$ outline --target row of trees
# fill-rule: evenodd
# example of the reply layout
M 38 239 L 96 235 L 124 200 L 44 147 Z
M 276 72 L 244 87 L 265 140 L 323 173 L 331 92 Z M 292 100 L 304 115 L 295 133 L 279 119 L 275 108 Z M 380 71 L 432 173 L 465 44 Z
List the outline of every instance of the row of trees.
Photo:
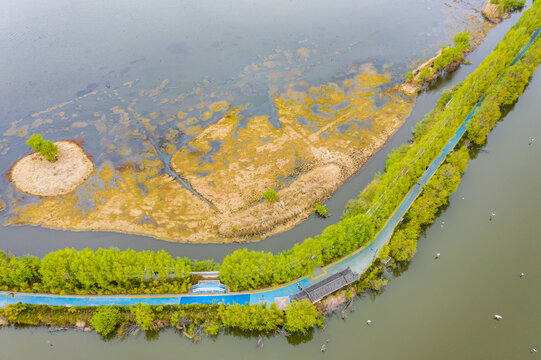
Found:
M 422 192 L 405 215 L 403 221 L 395 230 L 389 244 L 382 249 L 373 265 L 362 274 L 360 281 L 356 283 L 357 292 L 369 289 L 379 290 L 388 280 L 382 275 L 385 264 L 381 261 L 390 255 L 396 262 L 403 263 L 410 261 L 415 254 L 417 242 L 424 228 L 433 222 L 441 208 L 447 204 L 449 195 L 456 190 L 470 157 L 467 147 L 463 146 L 450 154 L 443 165 L 436 172 L 425 186 Z M 503 74 L 487 93 L 482 104 L 470 121 L 468 129 L 462 141 L 463 144 L 470 140 L 479 145 L 485 144 L 487 134 L 502 116 L 501 109 L 515 102 L 522 93 L 530 78 L 541 61 L 541 39 L 538 39 L 515 65 L 507 68 Z M 433 117 L 440 112 L 452 97 L 458 86 L 444 93 L 433 113 L 429 115 L 424 123 L 419 125 L 415 133 L 416 138 L 422 136 L 432 124 Z M 540 11 L 538 7 L 532 15 L 540 19 Z
M 190 271 L 192 271 L 192 262 L 185 258 L 173 258 L 163 250 L 158 252 L 146 251 L 137 252 L 133 250 L 120 251 L 114 248 L 94 251 L 90 249 L 77 250 L 73 249 L 64 249 L 49 253 L 40 260 L 34 256 L 15 257 L 0 251 L 0 289 L 31 292 L 44 292 L 64 294 L 70 293 L 81 294 L 145 293 L 173 293 L 186 292 L 191 284 Z
M 116 333 L 121 335 L 128 324 L 134 324 L 145 331 L 157 331 L 165 327 L 174 327 L 183 331 L 186 335 L 195 339 L 199 333 L 204 332 L 211 335 L 217 335 L 221 329 L 233 329 L 248 333 L 269 333 L 276 330 L 283 329 L 292 334 L 300 333 L 305 334 L 312 329 L 314 325 L 323 326 L 324 315 L 319 316 L 314 305 L 306 299 L 300 302 L 294 302 L 287 307 L 285 311 L 278 309 L 275 304 L 269 306 L 265 304 L 247 305 L 183 305 L 153 306 L 142 303 L 132 306 L 73 307 L 66 311 L 65 307 L 57 306 L 19 304 L 9 305 L 5 308 L 0 310 L 0 315 L 12 324 L 35 326 L 76 326 L 77 322 L 89 324 L 102 336 L 107 337 Z

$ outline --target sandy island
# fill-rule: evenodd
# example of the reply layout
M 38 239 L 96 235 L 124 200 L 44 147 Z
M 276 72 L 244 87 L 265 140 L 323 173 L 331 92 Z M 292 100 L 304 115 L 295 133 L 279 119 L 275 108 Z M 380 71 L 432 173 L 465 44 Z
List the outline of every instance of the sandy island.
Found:
M 54 143 L 58 146 L 57 160 L 53 162 L 46 159 L 40 154 L 36 152 L 26 156 L 15 163 L 10 172 L 10 179 L 20 191 L 33 195 L 47 197 L 63 195 L 71 192 L 84 182 L 89 177 L 95 167 L 92 162 L 84 152 L 82 148 L 74 142 L 68 141 L 59 141 Z

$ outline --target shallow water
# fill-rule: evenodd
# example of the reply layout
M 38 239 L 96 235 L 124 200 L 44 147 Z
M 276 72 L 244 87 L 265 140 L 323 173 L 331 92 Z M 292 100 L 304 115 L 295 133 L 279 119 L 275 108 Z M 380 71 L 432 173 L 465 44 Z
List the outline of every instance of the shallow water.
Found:
M 537 357 L 529 351 L 534 348 L 541 349 L 541 276 L 541 241 L 541 232 L 536 215 L 541 212 L 541 197 L 538 187 L 541 177 L 541 168 L 536 165 L 541 154 L 541 127 L 538 100 L 541 96 L 541 74 L 539 70 L 518 102 L 488 137 L 488 143 L 470 163 L 462 182 L 450 199 L 450 204 L 420 240 L 417 253 L 408 269 L 392 279 L 389 285 L 377 296 L 364 296 L 355 302 L 353 309 L 343 321 L 338 313 L 328 318 L 325 330 L 316 330 L 308 339 L 285 339 L 279 336 L 265 339 L 263 349 L 256 349 L 257 337 L 244 337 L 237 334 L 221 335 L 217 339 L 204 338 L 200 344 L 194 344 L 172 331 L 165 331 L 147 342 L 143 333 L 121 340 L 103 342 L 97 335 L 73 331 L 50 334 L 44 329 L 0 329 L 0 345 L 3 357 L 10 359 L 25 359 L 38 357 L 44 359 L 145 358 L 158 356 L 164 359 L 187 357 L 230 359 L 299 359 L 363 357 L 374 359 L 531 359 Z M 503 316 L 499 322 L 493 319 L 494 313 Z M 326 353 L 320 353 L 321 344 L 326 344 Z M 438 259 L 433 258 L 436 252 L 442 253 Z M 530 138 L 537 139 L 529 146 Z M 490 213 L 497 214 L 490 220 Z
M 0 132 L 17 135 L 3 137 L 0 167 L 4 172 L 27 149 L 18 133 L 32 132 L 34 126 L 55 138 L 76 137 L 86 140 L 85 148 L 95 155 L 98 166 L 105 161 L 119 165 L 131 146 L 131 158 L 140 159 L 141 143 L 135 144 L 113 127 L 104 137 L 99 130 L 112 124 L 100 121 L 100 114 L 120 105 L 128 99 L 137 100 L 141 114 L 159 124 L 180 109 L 188 111 L 186 124 L 190 123 L 189 107 L 194 107 L 193 116 L 203 120 L 206 115 L 196 104 L 209 103 L 226 93 L 238 103 L 249 102 L 248 113 L 273 112 L 272 88 L 289 85 L 301 80 L 311 86 L 336 80 L 360 64 L 373 63 L 400 77 L 411 64 L 447 42 L 454 32 L 470 26 L 468 18 L 482 2 L 437 3 L 421 1 L 408 3 L 408 18 L 404 18 L 404 9 L 391 2 L 375 4 L 346 1 L 336 4 L 321 3 L 299 12 L 302 4 L 285 2 L 250 5 L 241 2 L 225 5 L 218 3 L 192 4 L 172 3 L 151 7 L 143 3 L 127 7 L 123 2 L 104 8 L 100 4 L 64 3 L 60 0 L 47 8 L 27 2 L 6 6 L 2 47 L 13 55 L 0 70 L 6 85 L 1 88 L 0 108 L 6 111 L 0 122 Z M 141 236 L 94 232 L 74 233 L 24 227 L 0 229 L 2 247 L 18 254 L 29 252 L 40 255 L 53 249 L 67 246 L 84 247 L 114 246 L 152 249 L 165 248 L 175 255 L 222 258 L 228 252 L 237 247 L 172 245 Z M 321 231 L 323 227 L 336 220 L 348 199 L 358 192 L 366 182 L 357 176 L 350 182 L 361 186 L 343 186 L 328 203 L 334 217 L 325 221 L 312 217 L 291 231 L 262 243 L 247 246 L 259 249 L 281 249 Z M 422 96 L 403 130 L 389 143 L 394 147 L 409 137 L 409 127 L 431 108 L 436 94 Z M 12 198 L 23 204 L 36 201 L 30 197 L 22 196 L 4 181 L 0 189 L 5 200 Z M 368 180 L 383 163 L 385 151 L 372 160 L 364 173 Z M 156 114 L 155 98 L 159 93 L 162 98 L 178 99 L 176 103 Z M 84 191 L 78 192 L 77 207 L 84 209 L 96 201 Z M 155 143 L 167 136 L 167 123 L 148 137 Z M 210 25 L 202 21 L 201 14 L 213 15 L 217 13 L 224 15 Z M 31 115 L 67 101 L 72 101 L 55 111 L 35 116 Z M 112 142 L 118 149 L 118 156 L 104 152 Z M 275 12 L 281 13 L 280 20 L 270 21 L 266 18 Z M 240 80 L 248 85 L 249 90 L 237 91 Z M 219 118 L 216 114 L 200 125 L 206 126 Z M 88 118 L 96 116 L 98 120 L 88 126 Z M 246 36 L 246 28 L 251 26 L 250 36 Z M 153 222 L 143 215 L 141 221 Z M 70 50 L 70 57 L 60 56 Z M 385 17 L 385 22 L 377 21 L 378 17 Z M 497 36 L 486 43 L 494 44 Z M 279 62 L 281 56 L 283 65 L 270 64 Z M 190 36 L 198 28 L 197 36 Z M 151 123 L 143 123 L 143 130 Z

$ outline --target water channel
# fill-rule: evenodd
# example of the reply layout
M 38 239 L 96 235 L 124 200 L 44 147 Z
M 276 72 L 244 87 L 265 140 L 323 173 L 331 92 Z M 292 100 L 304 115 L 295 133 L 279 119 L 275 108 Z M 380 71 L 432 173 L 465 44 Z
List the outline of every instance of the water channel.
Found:
M 541 90 L 541 74 L 539 70 L 517 103 L 489 136 L 487 144 L 471 162 L 456 193 L 451 196 L 449 207 L 441 214 L 419 242 L 418 251 L 411 264 L 398 276 L 393 276 L 389 285 L 378 295 L 367 295 L 357 300 L 345 320 L 338 314 L 329 316 L 325 330 L 317 330 L 307 339 L 285 339 L 277 335 L 264 340 L 264 349 L 256 349 L 257 338 L 237 334 L 221 335 L 217 339 L 204 338 L 200 344 L 194 344 L 173 331 L 163 331 L 155 338 L 147 339 L 143 333 L 120 340 L 105 342 L 96 334 L 71 331 L 51 334 L 45 329 L 0 329 L 1 357 L 7 359 L 64 359 L 127 358 L 140 359 L 159 356 L 164 359 L 185 358 L 252 359 L 296 358 L 301 359 L 324 358 L 419 359 L 530 359 L 540 356 L 529 351 L 534 347 L 541 351 L 541 264 L 538 260 L 541 255 L 541 232 L 537 218 L 541 211 L 541 194 L 538 189 L 541 178 L 541 125 L 539 121 Z M 144 237 L 104 233 L 68 233 L 36 228 L 1 228 L 0 246 L 20 254 L 28 252 L 39 255 L 59 247 L 110 246 L 156 249 L 164 248 L 176 255 L 202 255 L 184 244 L 171 244 Z M 441 89 L 465 76 L 469 67 L 465 67 L 420 97 L 410 119 L 388 145 L 395 146 L 406 139 L 413 124 L 431 107 Z M 376 155 L 363 172 L 342 187 L 329 204 L 330 211 L 338 215 L 348 198 L 359 191 L 355 180 L 367 181 L 381 167 L 386 155 L 383 151 Z M 259 248 L 276 249 L 318 232 L 324 225 L 314 221 L 307 225 L 309 220 L 287 233 L 256 244 Z M 36 101 L 34 110 L 40 110 L 44 104 L 53 104 L 69 96 L 71 90 L 58 86 L 66 93 L 41 95 L 47 99 L 33 99 L 32 94 L 12 93 L 13 99 L 24 97 L 19 106 L 14 100 L 11 112 L 24 112 L 24 103 Z M 491 30 L 486 42 L 468 58 L 475 66 L 490 50 L 517 17 Z M 224 248 L 217 245 L 204 245 L 205 257 L 220 257 Z M 2 108 L 11 101 L 3 95 L 9 92 L 2 86 Z M 421 11 L 434 2 L 415 2 Z M 491 318 L 495 313 L 504 317 L 499 322 Z M 69 20 L 55 17 L 54 10 L 49 15 L 60 22 Z M 328 345 L 325 354 L 319 351 L 324 342 Z M 2 77 L 7 78 L 6 67 L 2 66 Z M 22 34 L 3 34 L 4 39 Z M 182 46 L 178 45 L 172 50 L 182 52 Z M 439 259 L 433 258 L 436 252 L 442 253 Z M 404 28 L 411 19 L 400 24 Z M 274 240 L 281 242 L 274 247 Z

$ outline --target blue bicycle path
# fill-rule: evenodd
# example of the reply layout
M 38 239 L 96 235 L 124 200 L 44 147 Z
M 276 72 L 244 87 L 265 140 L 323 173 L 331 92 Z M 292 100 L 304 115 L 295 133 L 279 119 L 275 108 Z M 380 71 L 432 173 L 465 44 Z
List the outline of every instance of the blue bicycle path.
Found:
M 486 95 L 484 95 L 440 153 L 433 161 L 419 180 L 411 189 L 385 225 L 376 237 L 374 241 L 353 255 L 349 255 L 333 264 L 326 266 L 324 275 L 313 278 L 308 276 L 279 287 L 243 292 L 209 295 L 181 294 L 173 295 L 60 295 L 5 292 L 0 292 L 0 307 L 17 303 L 74 306 L 127 305 L 134 305 L 138 303 L 145 303 L 151 305 L 196 304 L 206 304 L 223 303 L 228 305 L 241 304 L 274 303 L 276 298 L 291 296 L 299 292 L 299 288 L 305 288 L 349 267 L 354 273 L 361 274 L 371 265 L 377 254 L 390 239 L 395 228 L 427 183 L 448 155 L 452 151 L 467 129 L 468 122 L 480 107 Z M 541 27 L 535 31 L 527 45 L 521 50 L 510 66 L 514 65 L 520 60 L 531 45 L 541 33 Z

